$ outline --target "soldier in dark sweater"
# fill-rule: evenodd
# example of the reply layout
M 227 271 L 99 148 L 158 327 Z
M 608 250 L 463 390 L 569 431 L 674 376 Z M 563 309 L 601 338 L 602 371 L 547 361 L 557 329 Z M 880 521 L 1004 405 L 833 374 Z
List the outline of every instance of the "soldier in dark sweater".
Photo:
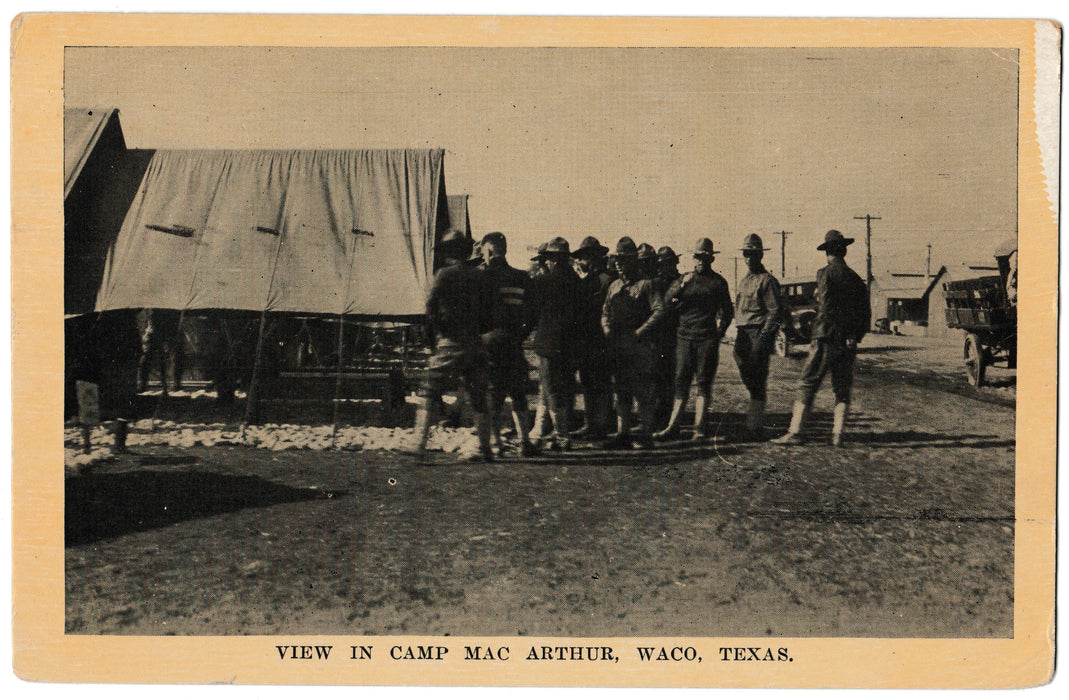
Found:
M 416 452 L 422 453 L 427 443 L 431 419 L 430 409 L 440 398 L 444 388 L 459 378 L 469 394 L 474 413 L 481 456 L 488 461 L 492 460 L 486 397 L 487 390 L 485 336 L 492 331 L 497 310 L 497 297 L 487 278 L 483 269 L 467 264 L 472 250 L 472 241 L 459 231 L 449 230 L 438 245 L 446 264 L 435 275 L 426 303 L 428 334 L 434 348 L 424 383 L 424 402 L 417 413 L 416 426 Z
M 577 359 L 579 376 L 584 396 L 585 421 L 583 427 L 572 436 L 595 441 L 603 438 L 608 434 L 611 409 L 611 374 L 607 343 L 601 328 L 601 315 L 605 297 L 612 280 L 604 268 L 605 255 L 609 250 L 595 238 L 588 235 L 572 253 L 574 264 L 579 280 L 578 289 L 577 329 L 579 341 L 577 345 Z
M 656 340 L 654 378 L 655 425 L 660 428 L 668 423 L 673 405 L 678 323 L 678 314 L 666 304 L 665 313 L 655 334 Z M 681 277 L 677 267 L 680 258 L 671 247 L 664 246 L 657 250 L 656 265 L 656 273 L 652 279 L 655 293 L 665 299 L 669 287 Z
M 697 242 L 693 255 L 695 262 L 694 270 L 673 282 L 666 292 L 666 306 L 678 316 L 678 325 L 675 359 L 674 396 L 671 415 L 667 427 L 653 437 L 660 439 L 668 439 L 678 434 L 679 425 L 693 378 L 697 382 L 693 440 L 700 440 L 705 436 L 704 421 L 718 365 L 720 341 L 733 318 L 733 308 L 726 280 L 710 268 L 716 252 L 709 238 L 702 238 Z
M 615 252 L 620 277 L 612 282 L 607 293 L 602 315 L 602 328 L 609 342 L 616 399 L 617 433 L 604 444 L 608 448 L 636 447 L 645 448 L 651 447 L 651 432 L 654 419 L 653 402 L 654 333 L 664 313 L 663 300 L 655 291 L 650 280 L 640 276 L 637 248 L 630 237 L 622 237 L 618 243 Z M 636 441 L 632 442 L 630 434 L 632 401 L 637 402 L 641 425 Z
M 570 449 L 570 419 L 575 387 L 578 296 L 578 279 L 570 263 L 570 252 L 568 242 L 559 236 L 548 242 L 545 251 L 546 273 L 533 279 L 534 300 L 537 322 L 531 347 L 540 357 L 540 380 L 547 399 L 549 413 L 553 426 L 552 446 L 561 449 Z

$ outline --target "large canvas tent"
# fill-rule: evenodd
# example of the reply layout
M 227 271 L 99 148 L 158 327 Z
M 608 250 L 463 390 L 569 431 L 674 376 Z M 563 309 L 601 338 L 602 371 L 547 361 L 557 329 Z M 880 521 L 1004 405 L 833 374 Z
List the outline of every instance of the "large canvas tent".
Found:
M 95 311 L 143 307 L 196 310 L 213 309 L 353 315 L 382 319 L 414 316 L 423 313 L 425 293 L 433 270 L 435 240 L 449 224 L 444 178 L 444 150 L 156 151 L 108 255 L 94 306 Z
M 100 286 L 106 257 L 139 186 L 152 152 L 127 150 L 117 109 L 72 108 L 64 110 L 64 311 L 67 316 L 87 313 L 93 310 L 97 293 Z

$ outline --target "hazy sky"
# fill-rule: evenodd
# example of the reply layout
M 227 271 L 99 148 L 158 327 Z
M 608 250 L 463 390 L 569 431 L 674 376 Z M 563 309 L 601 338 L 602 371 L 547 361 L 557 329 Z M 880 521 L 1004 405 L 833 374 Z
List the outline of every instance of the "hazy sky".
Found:
M 932 243 L 932 266 L 990 259 L 996 244 L 1016 233 L 1017 52 L 1004 49 L 249 49 L 78 48 L 66 51 L 65 95 L 68 106 L 118 107 L 128 146 L 143 148 L 324 148 L 445 147 L 449 193 L 469 193 L 473 229 L 478 236 L 493 229 L 507 233 L 516 264 L 527 246 L 561 234 L 574 244 L 591 233 L 610 246 L 620 235 L 688 251 L 698 236 L 708 236 L 723 251 L 715 266 L 731 280 L 735 252 L 747 232 L 761 233 L 770 248 L 768 267 L 779 274 L 779 230 L 787 230 L 787 278 L 811 277 L 822 261 L 815 248 L 829 227 L 859 239 L 847 261 L 864 270 L 864 213 L 882 217 L 873 224 L 873 270 L 924 271 L 925 243 Z

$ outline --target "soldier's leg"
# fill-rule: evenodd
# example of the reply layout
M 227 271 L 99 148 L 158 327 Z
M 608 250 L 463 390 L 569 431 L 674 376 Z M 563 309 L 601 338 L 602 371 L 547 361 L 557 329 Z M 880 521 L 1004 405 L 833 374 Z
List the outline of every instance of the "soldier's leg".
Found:
M 489 462 L 493 459 L 490 441 L 490 427 L 488 396 L 488 385 L 484 361 L 473 357 L 465 357 L 463 374 L 473 409 L 476 433 L 482 458 Z
M 767 380 L 768 376 L 771 348 L 761 348 L 756 353 L 752 364 L 751 379 L 751 384 L 748 388 L 750 395 L 746 426 L 752 437 L 757 438 L 762 437 L 763 427 L 763 417 L 766 404 Z
M 846 346 L 836 347 L 835 356 L 831 364 L 831 378 L 835 399 L 835 405 L 833 411 L 833 428 L 831 441 L 833 445 L 837 446 L 841 445 L 842 437 L 849 411 L 853 373 L 853 368 L 856 351 L 845 347 Z
M 677 434 L 683 410 L 687 400 L 694 370 L 693 356 L 694 340 L 680 339 L 677 343 L 675 357 L 675 371 L 673 379 L 674 394 L 671 413 L 666 427 L 653 435 L 655 439 L 661 440 L 670 438 Z
M 812 345 L 809 356 L 800 379 L 798 392 L 793 408 L 791 423 L 787 433 L 772 441 L 781 444 L 797 444 L 802 441 L 801 435 L 811 407 L 821 381 L 828 369 L 827 344 L 823 339 L 817 339 Z
M 715 379 L 719 357 L 719 339 L 714 339 L 700 341 L 696 346 L 696 368 L 697 394 L 694 421 L 694 439 L 700 439 L 706 434 L 705 423 L 707 410 L 711 400 L 711 390 Z
M 638 342 L 631 347 L 631 363 L 634 380 L 634 392 L 639 414 L 640 424 L 636 440 L 637 445 L 644 448 L 651 446 L 651 435 L 655 420 L 654 349 L 652 343 Z
M 630 446 L 631 415 L 633 398 L 632 385 L 633 379 L 630 375 L 622 344 L 614 343 L 610 351 L 614 394 L 614 407 L 617 419 L 616 432 L 607 439 L 603 446 L 612 449 Z

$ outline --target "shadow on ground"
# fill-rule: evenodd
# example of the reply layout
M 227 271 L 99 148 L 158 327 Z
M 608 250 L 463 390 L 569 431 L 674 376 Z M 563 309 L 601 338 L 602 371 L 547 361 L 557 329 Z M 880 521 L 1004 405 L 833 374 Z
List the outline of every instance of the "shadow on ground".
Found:
M 197 471 L 171 472 L 141 470 L 115 473 L 84 474 L 65 480 L 65 541 L 67 546 L 81 545 L 112 537 L 161 527 L 192 519 L 249 508 L 334 497 L 336 493 L 279 485 L 254 476 L 239 476 Z

